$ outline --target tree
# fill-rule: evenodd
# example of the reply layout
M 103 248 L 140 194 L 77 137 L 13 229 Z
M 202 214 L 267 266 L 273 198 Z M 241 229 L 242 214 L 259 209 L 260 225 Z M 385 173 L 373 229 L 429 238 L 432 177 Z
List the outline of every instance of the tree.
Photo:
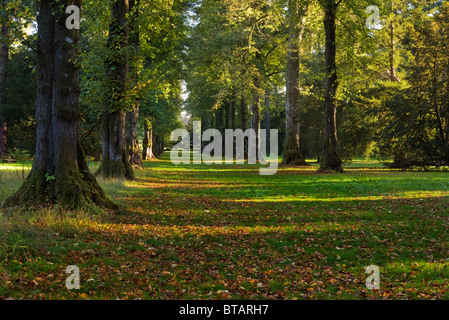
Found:
M 79 39 L 79 31 L 75 29 L 67 29 L 65 8 L 70 5 L 80 6 L 80 0 L 41 0 L 39 4 L 38 27 L 38 44 L 39 66 L 38 91 L 36 103 L 36 132 L 37 140 L 35 157 L 32 169 L 26 180 L 17 192 L 4 202 L 6 207 L 18 206 L 57 204 L 66 209 L 77 209 L 96 210 L 97 206 L 108 208 L 116 208 L 115 204 L 110 201 L 89 171 L 78 135 L 80 114 L 77 51 L 77 47 Z
M 101 141 L 102 139 L 102 161 L 98 172 L 105 178 L 117 178 L 121 179 L 125 178 L 131 180 L 135 179 L 132 167 L 130 163 L 126 146 L 125 128 L 126 120 L 128 81 L 128 56 L 127 52 L 129 40 L 129 24 L 128 20 L 129 8 L 129 4 L 127 0 L 112 0 L 111 17 L 111 21 L 109 27 L 109 35 L 107 47 L 109 53 L 105 62 L 106 66 L 107 81 L 105 106 L 102 116 Z
M 305 15 L 307 11 L 307 4 L 300 3 L 298 0 L 289 0 L 289 44 L 287 61 L 286 84 L 286 140 L 284 148 L 283 159 L 283 164 L 306 165 L 306 162 L 303 157 L 300 150 L 300 73 L 300 56 L 302 40 L 305 26 Z
M 138 136 L 139 102 L 138 95 L 134 93 L 133 97 L 129 97 L 131 101 L 131 110 L 126 113 L 126 128 L 125 132 L 126 138 L 127 151 L 131 165 L 142 167 L 142 156 Z M 139 86 L 139 73 L 140 61 L 139 57 L 140 45 L 139 19 L 140 11 L 140 0 L 129 0 L 131 22 L 130 23 L 129 42 L 131 51 L 130 58 L 130 78 L 132 86 L 137 89 Z M 132 94 L 135 90 L 131 90 Z
M 189 43 L 189 54 L 187 64 L 187 87 L 189 91 L 189 97 L 186 105 L 187 109 L 194 118 L 199 118 L 203 121 L 202 129 L 208 129 L 215 124 L 215 128 L 223 130 L 232 127 L 238 114 L 241 121 L 237 121 L 243 131 L 249 127 L 256 131 L 255 144 L 260 145 L 259 131 L 264 114 L 260 113 L 264 93 L 273 88 L 283 80 L 282 75 L 285 71 L 286 54 L 285 41 L 286 29 L 282 26 L 284 1 L 245 1 L 227 0 L 222 2 L 212 1 L 202 1 L 195 11 L 195 21 Z
M 324 131 L 323 152 L 321 162 L 321 170 L 331 170 L 339 172 L 343 172 L 342 161 L 339 155 L 337 134 L 336 107 L 337 102 L 336 98 L 338 86 L 338 80 L 336 60 L 337 47 L 336 46 L 336 12 L 342 0 L 320 0 L 324 10 L 324 23 L 326 38 L 325 50 L 326 62 L 326 81 L 325 100 L 324 115 L 325 119 L 324 126 Z
M 449 93 L 449 64 L 448 43 L 449 21 L 449 7 L 447 3 L 434 7 L 423 1 L 422 5 L 416 4 L 411 14 L 404 38 L 401 44 L 408 52 L 408 64 L 403 67 L 407 75 L 401 86 L 383 82 L 383 92 L 387 92 L 388 96 L 383 99 L 383 111 L 380 115 L 382 120 L 385 124 L 376 140 L 379 146 L 381 158 L 390 166 L 400 168 L 440 166 L 445 166 L 449 164 L 449 107 L 448 99 Z

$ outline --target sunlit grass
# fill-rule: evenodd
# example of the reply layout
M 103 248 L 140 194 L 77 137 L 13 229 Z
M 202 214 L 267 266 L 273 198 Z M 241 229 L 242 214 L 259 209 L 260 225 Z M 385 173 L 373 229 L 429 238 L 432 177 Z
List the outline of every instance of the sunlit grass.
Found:
M 9 218 L 0 215 L 0 298 L 67 299 L 229 299 L 449 299 L 449 268 L 447 259 L 449 251 L 449 192 L 448 173 L 443 171 L 425 172 L 390 170 L 375 161 L 357 160 L 346 167 L 346 174 L 318 174 L 316 162 L 309 167 L 280 166 L 278 175 L 267 177 L 259 176 L 259 165 L 172 165 L 167 154 L 160 160 L 145 163 L 145 170 L 136 170 L 137 181 L 98 180 L 108 195 L 121 206 L 122 212 L 96 215 L 84 212 L 65 212 L 55 209 L 43 209 L 36 212 L 18 212 Z M 24 171 L 22 164 L 0 165 L 0 202 L 17 190 L 31 166 L 27 163 Z M 81 269 L 82 287 L 78 292 L 65 289 L 65 267 L 76 264 Z M 381 273 L 381 291 L 368 291 L 365 286 L 365 267 L 372 264 L 379 266 Z M 91 171 L 98 169 L 98 163 L 90 162 Z

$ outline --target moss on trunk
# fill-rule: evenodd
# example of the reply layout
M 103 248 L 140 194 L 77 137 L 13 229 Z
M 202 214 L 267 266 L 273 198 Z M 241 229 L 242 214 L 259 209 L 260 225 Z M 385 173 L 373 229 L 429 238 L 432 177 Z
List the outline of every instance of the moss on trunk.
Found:
M 89 171 L 78 137 L 80 112 L 79 103 L 79 86 L 78 79 L 79 69 L 75 62 L 77 55 L 77 46 L 79 39 L 79 33 L 76 29 L 70 30 L 66 28 L 65 23 L 66 17 L 64 8 L 70 5 L 80 5 L 80 0 L 40 0 L 39 5 L 38 25 L 39 51 L 39 68 L 38 91 L 36 106 L 36 131 L 37 139 L 35 156 L 32 170 L 20 188 L 14 195 L 7 199 L 3 207 L 10 207 L 37 208 L 58 205 L 66 210 L 85 210 L 89 212 L 99 212 L 100 208 L 113 209 L 117 207 L 105 194 Z

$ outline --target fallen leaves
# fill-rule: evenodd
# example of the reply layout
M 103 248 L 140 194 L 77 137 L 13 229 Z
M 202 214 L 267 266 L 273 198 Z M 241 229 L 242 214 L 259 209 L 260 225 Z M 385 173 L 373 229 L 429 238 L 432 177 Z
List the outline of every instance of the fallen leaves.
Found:
M 280 175 L 265 181 L 253 170 L 232 167 L 218 171 L 179 169 L 163 162 L 151 162 L 151 170 L 139 172 L 139 181 L 130 183 L 125 187 L 114 185 L 108 192 L 120 200 L 125 210 L 119 215 L 106 215 L 97 220 L 79 220 L 51 228 L 42 221 L 32 226 L 49 235 L 44 241 L 43 249 L 32 253 L 18 252 L 8 253 L 8 263 L 0 264 L 0 299 L 59 299 L 310 299 L 327 298 L 350 299 L 354 298 L 371 299 L 436 299 L 449 297 L 449 263 L 446 259 L 449 251 L 449 213 L 447 209 L 448 189 L 433 192 L 413 190 L 413 177 L 366 171 L 354 173 L 348 172 L 346 176 L 313 174 L 312 169 L 281 169 Z M 69 265 L 82 265 L 81 292 L 65 289 L 65 268 Z M 366 290 L 364 267 L 372 263 L 381 266 L 381 291 Z M 423 177 L 429 188 L 437 188 L 439 179 Z M 398 179 L 405 179 L 403 184 L 397 187 Z M 76 231 L 67 232 L 67 225 Z

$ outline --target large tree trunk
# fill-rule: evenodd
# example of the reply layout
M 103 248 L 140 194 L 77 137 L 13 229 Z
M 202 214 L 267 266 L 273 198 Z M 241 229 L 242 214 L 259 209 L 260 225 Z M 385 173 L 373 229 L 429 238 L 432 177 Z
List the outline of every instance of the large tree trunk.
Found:
M 289 0 L 289 45 L 287 62 L 286 81 L 286 140 L 283 155 L 283 164 L 300 165 L 308 165 L 300 152 L 299 136 L 300 120 L 300 49 L 305 26 L 305 15 L 308 8 L 300 5 L 298 0 Z
M 138 136 L 138 128 L 139 110 L 140 108 L 137 96 L 137 92 L 134 93 L 132 110 L 127 113 L 126 136 L 126 140 L 129 157 L 131 165 L 142 167 L 142 156 Z M 129 0 L 129 4 L 131 15 L 129 44 L 133 48 L 131 59 L 130 57 L 131 64 L 130 71 L 132 84 L 136 89 L 139 84 L 139 53 L 140 45 L 139 20 L 140 0 Z
M 338 82 L 336 62 L 336 17 L 337 5 L 336 0 L 324 0 L 325 6 L 324 5 L 325 17 L 324 22 L 326 37 L 325 51 L 326 61 L 326 81 L 325 104 L 324 116 L 325 118 L 323 152 L 321 162 L 321 170 L 331 170 L 339 172 L 343 172 L 342 161 L 339 155 L 337 134 L 336 117 L 336 97 L 338 86 Z
M 125 111 L 127 107 L 126 95 L 128 87 L 128 56 L 126 53 L 126 48 L 128 44 L 129 29 L 128 20 L 129 7 L 128 0 L 113 0 L 111 12 L 112 18 L 109 29 L 108 48 L 108 57 L 106 61 L 107 75 L 107 95 L 105 103 L 105 109 L 102 116 L 102 127 L 101 131 L 102 149 L 102 162 L 99 169 L 99 173 L 105 178 L 113 178 L 133 180 L 134 175 L 126 147 L 125 127 L 126 117 Z
M 7 92 L 6 88 L 7 84 L 7 65 L 9 57 L 9 46 L 8 42 L 9 34 L 9 29 L 7 19 L 8 18 L 4 17 L 1 23 L 1 33 L 3 40 L 1 43 L 0 62 L 0 159 L 5 156 L 9 155 L 7 147 L 7 125 L 6 120 L 2 112 L 3 106 L 7 104 Z
M 8 199 L 4 205 L 8 207 L 19 206 L 59 204 L 66 209 L 81 209 L 94 210 L 98 206 L 109 208 L 116 207 L 105 195 L 88 169 L 85 157 L 80 145 L 78 133 L 80 116 L 78 75 L 79 71 L 76 62 L 77 48 L 79 33 L 77 29 L 70 30 L 66 28 L 66 21 L 65 8 L 69 5 L 80 5 L 80 0 L 41 0 L 40 4 L 38 20 L 39 31 L 38 36 L 39 69 L 38 90 L 36 105 L 36 128 L 37 140 L 35 158 L 31 172 L 17 193 Z

